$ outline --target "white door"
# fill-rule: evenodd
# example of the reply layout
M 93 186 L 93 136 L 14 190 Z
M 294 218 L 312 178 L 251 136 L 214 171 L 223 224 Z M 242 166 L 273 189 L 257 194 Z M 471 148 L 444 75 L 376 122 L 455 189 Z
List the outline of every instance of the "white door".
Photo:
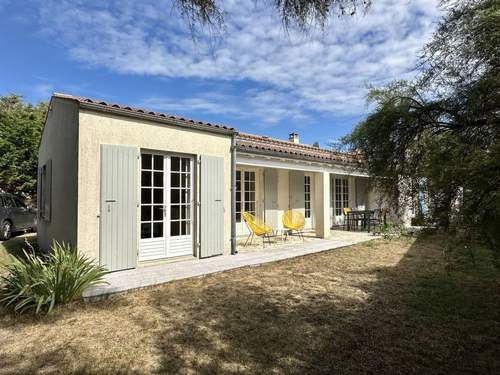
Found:
M 345 178 L 333 176 L 331 182 L 332 190 L 331 205 L 333 212 L 333 225 L 342 225 L 344 222 L 344 208 L 349 208 L 349 182 L 348 178 Z
M 236 227 L 237 235 L 245 235 L 249 233 L 248 229 L 242 217 L 242 212 L 248 212 L 254 216 L 257 214 L 256 210 L 257 206 L 256 187 L 256 171 L 252 170 L 236 170 Z
M 314 228 L 314 224 L 313 220 L 314 214 L 314 188 L 313 183 L 314 179 L 311 174 L 304 174 L 304 204 L 305 228 L 310 229 Z
M 158 154 L 144 151 L 141 155 L 141 166 L 140 187 L 141 185 L 139 260 L 144 261 L 193 254 L 193 222 L 192 218 L 193 206 L 193 196 L 192 192 L 193 180 L 193 159 L 190 157 Z

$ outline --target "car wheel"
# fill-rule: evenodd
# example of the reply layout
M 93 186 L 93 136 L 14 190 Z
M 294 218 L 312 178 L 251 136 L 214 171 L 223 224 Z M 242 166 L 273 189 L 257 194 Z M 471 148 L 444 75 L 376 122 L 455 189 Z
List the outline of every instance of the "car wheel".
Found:
M 12 234 L 12 226 L 10 222 L 8 221 L 4 221 L 1 226 L 0 231 L 0 240 L 9 240 Z

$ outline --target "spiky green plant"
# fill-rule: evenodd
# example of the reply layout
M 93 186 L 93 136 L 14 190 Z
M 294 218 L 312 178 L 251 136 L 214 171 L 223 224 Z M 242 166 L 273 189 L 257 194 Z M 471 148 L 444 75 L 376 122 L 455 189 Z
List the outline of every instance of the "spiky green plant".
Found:
M 42 257 L 38 256 L 33 253 L 24 251 L 24 258 L 11 257 L 11 261 L 4 266 L 7 272 L 0 280 L 0 302 L 8 306 L 13 306 L 15 311 L 21 313 L 33 310 L 36 314 L 43 313 L 50 313 L 56 304 L 63 304 L 81 296 L 83 291 L 89 286 L 104 283 L 103 277 L 107 272 L 104 267 L 95 264 L 93 260 L 78 252 L 67 244 L 54 242 L 49 255 Z

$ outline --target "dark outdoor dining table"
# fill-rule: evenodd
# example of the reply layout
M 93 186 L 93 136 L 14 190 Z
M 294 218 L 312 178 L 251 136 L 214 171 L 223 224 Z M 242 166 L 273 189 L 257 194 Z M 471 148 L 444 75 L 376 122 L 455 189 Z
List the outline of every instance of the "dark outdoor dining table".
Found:
M 363 227 L 366 227 L 369 233 L 371 229 L 371 225 L 372 217 L 374 217 L 375 211 L 373 210 L 352 210 L 347 213 L 347 228 L 350 232 L 351 224 L 351 222 L 354 220 L 362 219 L 363 223 Z

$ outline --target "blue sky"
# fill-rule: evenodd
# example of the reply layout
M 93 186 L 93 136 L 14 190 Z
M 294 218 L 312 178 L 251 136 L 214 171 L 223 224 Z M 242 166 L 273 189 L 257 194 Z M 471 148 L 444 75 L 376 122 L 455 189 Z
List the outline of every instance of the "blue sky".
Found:
M 419 51 L 431 35 L 441 14 L 436 0 L 374 0 L 369 12 L 346 19 L 332 18 L 325 31 L 312 30 L 307 36 L 292 30 L 284 32 L 277 14 L 265 8 L 266 1 L 242 0 L 226 0 L 221 3 L 227 12 L 224 32 L 214 38 L 199 32 L 195 42 L 185 21 L 179 17 L 169 0 L 116 1 L 66 0 L 0 0 L 0 95 L 11 93 L 22 94 L 29 102 L 48 100 L 52 92 L 62 92 L 147 108 L 197 119 L 231 125 L 243 131 L 283 138 L 291 132 L 299 132 L 303 143 L 320 142 L 323 146 L 346 133 L 367 114 L 365 99 L 368 85 L 380 85 L 393 79 L 412 78 Z

